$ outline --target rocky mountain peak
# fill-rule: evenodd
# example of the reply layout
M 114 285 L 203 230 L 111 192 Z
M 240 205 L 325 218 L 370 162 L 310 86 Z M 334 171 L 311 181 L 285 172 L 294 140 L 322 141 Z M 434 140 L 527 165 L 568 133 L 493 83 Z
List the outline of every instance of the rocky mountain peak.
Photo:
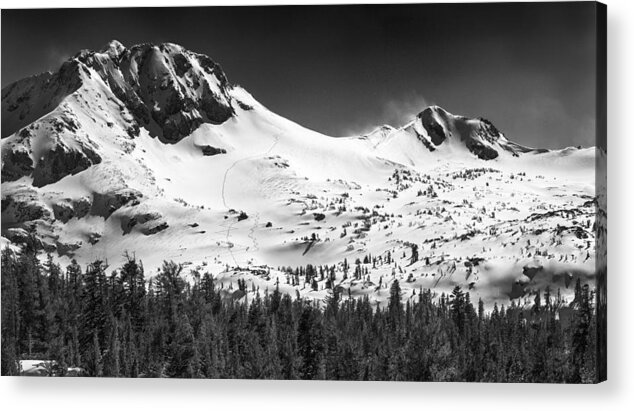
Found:
M 176 44 L 170 43 L 153 44 L 145 43 L 127 48 L 117 40 L 112 40 L 98 52 L 90 50 L 82 50 L 62 65 L 45 84 L 36 84 L 32 81 L 20 87 L 8 86 L 2 92 L 3 126 L 3 138 L 51 111 L 83 85 L 89 93 L 106 98 L 99 90 L 101 84 L 94 82 L 99 78 L 124 105 L 134 118 L 134 124 L 129 125 L 131 130 L 145 128 L 154 136 L 166 143 L 175 143 L 187 136 L 203 123 L 222 124 L 235 114 L 234 100 L 230 94 L 232 87 L 220 66 L 207 56 L 191 52 Z M 50 90 L 52 95 L 38 98 L 43 88 Z M 16 112 L 13 117 L 8 112 Z
M 531 149 L 509 142 L 499 130 L 488 120 L 481 118 L 476 119 L 454 115 L 439 106 L 431 106 L 426 108 L 417 115 L 415 122 L 419 126 L 415 128 L 419 137 L 432 152 L 443 145 L 447 144 L 464 147 L 479 158 L 485 160 L 491 160 L 497 158 L 502 150 L 516 156 L 518 152 L 525 152 Z
M 107 54 L 113 59 L 117 59 L 125 52 L 126 48 L 122 43 L 114 39 L 109 42 L 102 48 L 100 52 Z

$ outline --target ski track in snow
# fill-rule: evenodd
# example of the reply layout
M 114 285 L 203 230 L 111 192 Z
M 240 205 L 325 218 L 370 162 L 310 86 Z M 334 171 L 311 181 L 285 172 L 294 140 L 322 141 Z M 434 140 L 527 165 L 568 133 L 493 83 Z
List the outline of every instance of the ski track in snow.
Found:
M 278 133 L 274 135 L 274 140 L 271 146 L 264 152 L 239 159 L 233 162 L 224 173 L 221 192 L 223 204 L 228 210 L 230 208 L 227 204 L 225 191 L 227 180 L 229 173 L 235 166 L 241 162 L 263 157 L 264 157 L 271 153 L 272 151 L 278 143 L 283 132 L 280 128 Z M 227 227 L 225 239 L 232 259 L 237 268 L 239 264 L 233 251 L 234 245 L 231 241 L 231 232 L 236 221 L 231 222 Z M 250 230 L 248 235 L 251 239 L 253 243 L 256 252 L 259 248 L 254 232 L 259 220 L 259 212 L 256 212 L 254 216 L 254 224 Z M 250 250 L 246 246 L 245 251 Z
M 253 245 L 253 247 L 252 251 L 258 251 L 259 249 L 259 244 L 256 237 L 255 236 L 255 231 L 259 222 L 260 214 L 261 213 L 257 212 L 254 217 L 254 223 L 252 227 L 250 228 L 248 236 L 252 241 Z M 247 247 L 247 251 L 251 250 Z

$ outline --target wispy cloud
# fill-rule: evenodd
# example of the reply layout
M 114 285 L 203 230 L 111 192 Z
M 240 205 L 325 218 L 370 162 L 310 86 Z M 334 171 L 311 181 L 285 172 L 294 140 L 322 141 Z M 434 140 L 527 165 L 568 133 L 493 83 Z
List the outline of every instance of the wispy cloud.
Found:
M 385 124 L 395 127 L 399 127 L 409 122 L 420 112 L 429 105 L 426 99 L 415 91 L 387 101 L 377 111 L 377 113 L 369 113 L 368 117 L 357 120 L 353 125 L 344 131 L 344 135 L 361 135 L 366 134 Z
M 57 70 L 61 65 L 63 63 L 71 57 L 71 54 L 56 47 L 51 47 L 47 52 L 46 57 L 47 61 L 46 62 L 48 70 Z

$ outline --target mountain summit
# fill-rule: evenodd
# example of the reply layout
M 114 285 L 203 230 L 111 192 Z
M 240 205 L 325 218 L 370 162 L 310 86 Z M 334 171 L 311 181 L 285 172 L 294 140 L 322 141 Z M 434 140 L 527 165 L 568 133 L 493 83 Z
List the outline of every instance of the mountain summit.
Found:
M 38 187 L 55 182 L 66 176 L 78 173 L 102 161 L 98 138 L 86 130 L 87 122 L 98 123 L 98 118 L 107 125 L 113 140 L 120 139 L 130 146 L 142 129 L 163 143 L 174 144 L 189 136 L 203 124 L 221 125 L 236 116 L 236 110 L 251 110 L 250 98 L 244 91 L 231 85 L 221 67 L 207 56 L 192 52 L 172 43 L 136 45 L 128 48 L 114 39 L 99 51 L 82 50 L 62 65 L 58 71 L 21 80 L 2 89 L 2 138 L 14 136 L 3 144 L 2 181 L 13 181 L 26 176 L 32 177 L 34 186 Z M 516 156 L 531 150 L 510 142 L 488 121 L 469 119 L 452 115 L 439 106 L 425 108 L 413 121 L 408 129 L 431 152 L 443 147 L 464 148 L 482 160 L 496 159 L 502 151 Z M 378 133 L 384 138 L 397 130 L 384 125 Z
M 136 45 L 128 49 L 114 39 L 99 52 L 84 50 L 65 63 L 59 71 L 42 79 L 38 77 L 24 80 L 8 87 L 2 92 L 3 138 L 54 109 L 56 104 L 76 93 L 81 87 L 95 89 L 105 86 L 122 103 L 127 114 L 132 115 L 131 132 L 140 127 L 145 127 L 165 142 L 173 143 L 188 135 L 202 123 L 221 124 L 234 114 L 234 102 L 228 94 L 231 86 L 219 65 L 206 56 L 190 52 L 178 45 L 167 43 L 157 45 L 147 44 Z M 38 97 L 42 88 L 50 92 L 43 99 Z
M 414 129 L 417 135 L 429 150 L 433 151 L 443 144 L 455 144 L 464 145 L 471 153 L 484 160 L 492 160 L 499 156 L 500 151 L 508 152 L 514 156 L 532 151 L 528 148 L 511 142 L 489 121 L 483 118 L 471 119 L 461 116 L 454 116 L 438 106 L 431 106 L 419 113 L 414 121 Z

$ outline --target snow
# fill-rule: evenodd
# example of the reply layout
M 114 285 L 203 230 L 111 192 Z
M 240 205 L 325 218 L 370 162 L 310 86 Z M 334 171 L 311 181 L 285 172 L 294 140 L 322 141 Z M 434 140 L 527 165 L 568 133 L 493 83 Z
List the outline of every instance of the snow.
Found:
M 508 304 L 510 297 L 529 298 L 531 293 L 549 286 L 570 295 L 570 278 L 591 281 L 596 270 L 594 231 L 595 206 L 589 203 L 595 196 L 596 149 L 592 148 L 512 153 L 503 134 L 496 142 L 482 141 L 500 153 L 496 159 L 485 161 L 472 154 L 459 137 L 461 122 L 471 131 L 481 128 L 480 120 L 464 120 L 434 106 L 433 116 L 449 137 L 432 152 L 420 139 L 431 140 L 418 117 L 399 128 L 382 127 L 367 135 L 336 139 L 305 128 L 268 110 L 237 85 L 223 94 L 216 77 L 205 72 L 204 78 L 223 102 L 238 101 L 251 109 L 234 106 L 235 114 L 221 125 L 206 123 L 174 144 L 166 144 L 144 127 L 135 138 L 127 134 L 133 117 L 93 68 L 88 68 L 80 89 L 66 96 L 58 107 L 30 122 L 35 129 L 32 137 L 20 140 L 17 132 L 2 140 L 3 159 L 5 151 L 20 145 L 36 162 L 47 149 L 51 120 L 66 116 L 76 119 L 78 131 L 55 136 L 68 147 L 92 146 L 103 159 L 99 164 L 39 188 L 30 187 L 30 176 L 2 184 L 2 195 L 32 201 L 23 189 L 29 186 L 44 207 L 97 195 L 113 198 L 120 193 L 138 193 L 135 199 L 122 204 L 109 215 L 90 214 L 67 221 L 38 219 L 38 233 L 54 243 L 76 245 L 78 249 L 55 256 L 64 265 L 74 258 L 84 265 L 96 259 L 106 260 L 113 269 L 123 264 L 125 251 L 134 252 L 151 276 L 165 260 L 173 260 L 189 268 L 210 272 L 229 291 L 240 277 L 247 280 L 248 289 L 271 290 L 278 284 L 282 291 L 320 300 L 327 294 L 322 280 L 314 292 L 307 283 L 292 287 L 281 267 L 320 264 L 336 265 L 337 284 L 354 296 L 366 295 L 378 305 L 388 298 L 391 281 L 399 280 L 405 298 L 413 298 L 420 287 L 448 293 L 456 284 L 470 290 L 472 300 L 483 299 L 488 307 L 495 302 Z M 157 51 L 148 74 L 178 78 L 173 68 L 173 54 L 183 51 L 176 45 L 164 46 L 167 54 Z M 370 272 L 360 280 L 352 279 L 356 260 L 369 254 L 386 257 L 388 250 L 396 262 L 362 265 Z M 111 77 L 116 82 L 131 81 L 143 85 L 134 57 L 124 75 Z M 3 210 L 2 245 L 8 244 L 6 230 L 17 226 Z M 125 53 L 120 43 L 112 43 L 99 55 L 117 54 Z M 420 260 L 410 264 L 410 241 L 419 245 Z M 206 157 L 201 150 L 208 145 L 227 152 Z M 182 77 L 177 79 L 184 93 L 198 94 Z M 527 267 L 542 267 L 532 279 L 523 274 Z M 344 282 L 342 267 L 344 257 L 352 267 Z M 197 59 L 187 55 L 194 71 L 202 70 Z M 140 221 L 125 233 L 124 227 L 132 218 Z M 483 259 L 476 266 L 468 261 L 473 258 Z M 238 221 L 241 210 L 249 217 Z M 318 222 L 313 213 L 326 215 Z M 165 222 L 168 228 L 152 231 Z M 146 221 L 140 215 L 156 215 Z M 155 99 L 158 109 L 164 101 Z M 309 240 L 314 233 L 319 241 Z
M 49 372 L 47 368 L 51 366 L 51 360 L 20 360 L 20 370 L 22 375 L 33 376 L 47 376 Z

